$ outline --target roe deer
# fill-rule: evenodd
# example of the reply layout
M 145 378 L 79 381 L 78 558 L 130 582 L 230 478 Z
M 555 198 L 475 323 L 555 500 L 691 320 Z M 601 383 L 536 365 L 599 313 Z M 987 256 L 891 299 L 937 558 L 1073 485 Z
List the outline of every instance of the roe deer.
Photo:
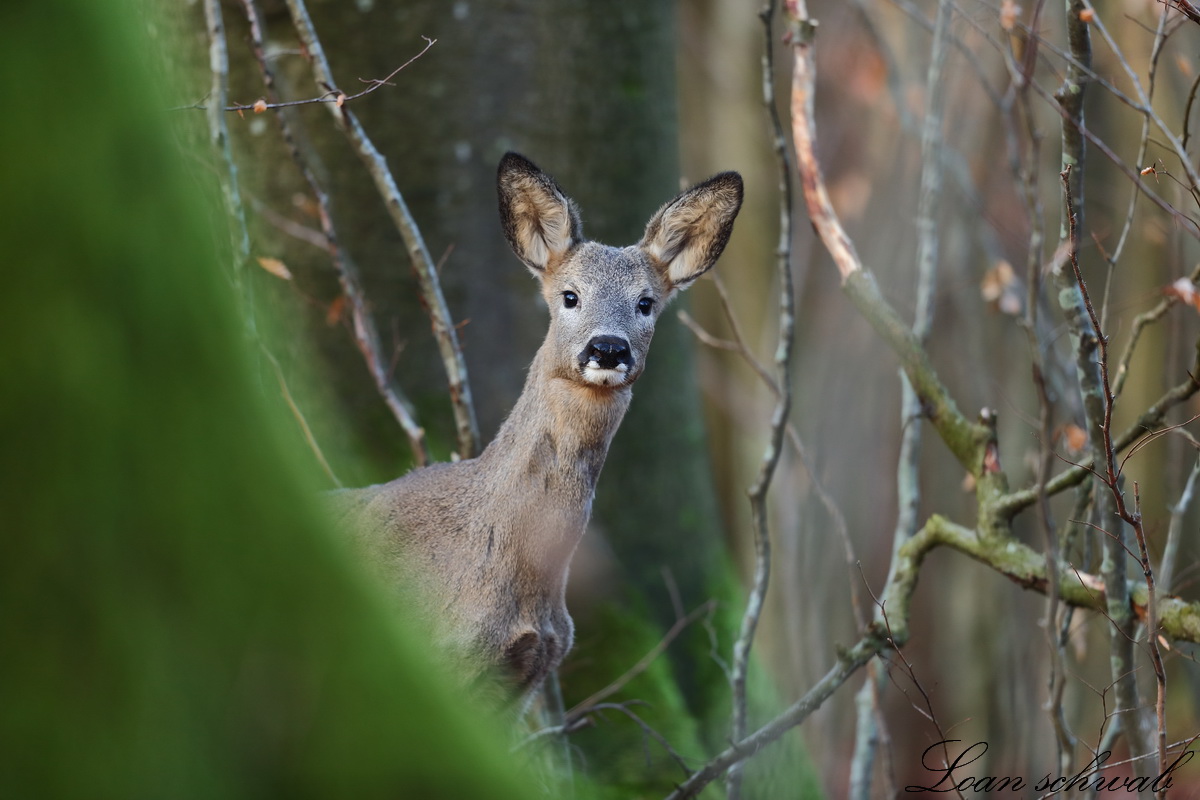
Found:
M 389 581 L 419 588 L 415 598 L 439 650 L 450 653 L 467 681 L 498 673 L 520 698 L 528 698 L 571 648 L 574 628 L 564 598 L 569 562 L 590 518 L 594 490 L 611 441 L 630 403 L 632 385 L 642 371 L 657 318 L 670 298 L 714 265 L 725 246 L 742 201 L 742 180 L 736 172 L 721 173 L 679 195 L 652 216 L 640 243 L 620 249 L 584 240 L 577 207 L 552 179 L 524 157 L 509 152 L 497 169 L 500 215 L 508 242 L 539 282 L 550 312 L 549 330 L 530 367 L 522 394 L 492 443 L 477 458 L 421 468 L 389 483 L 333 493 L 336 514 L 366 547 Z

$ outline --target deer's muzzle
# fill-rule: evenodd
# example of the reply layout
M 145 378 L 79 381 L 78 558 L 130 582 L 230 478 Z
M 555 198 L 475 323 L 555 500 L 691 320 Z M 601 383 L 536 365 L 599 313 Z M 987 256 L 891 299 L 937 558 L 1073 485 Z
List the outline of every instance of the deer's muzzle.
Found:
M 615 336 L 603 335 L 592 338 L 580 356 L 580 367 L 585 373 L 589 370 L 614 370 L 625 373 L 633 366 L 633 357 L 628 343 L 625 339 Z

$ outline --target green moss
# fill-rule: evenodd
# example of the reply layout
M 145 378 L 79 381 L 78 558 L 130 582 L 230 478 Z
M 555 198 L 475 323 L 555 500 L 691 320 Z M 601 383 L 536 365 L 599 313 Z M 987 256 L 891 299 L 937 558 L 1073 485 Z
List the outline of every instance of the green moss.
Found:
M 212 219 L 165 128 L 167 100 L 150 85 L 141 4 L 74 1 L 55 15 L 26 0 L 12 0 L 0 6 L 0 76 L 11 89 L 0 145 L 6 156 L 6 190 L 0 197 L 0 235 L 8 265 L 0 306 L 0 367 L 6 387 L 0 395 L 1 481 L 0 614 L 0 772 L 4 796 L 50 798 L 525 797 L 524 782 L 511 768 L 498 727 L 459 705 L 427 664 L 421 647 L 361 574 L 347 547 L 325 529 L 309 476 L 310 455 L 283 444 L 282 421 L 271 416 L 251 370 L 222 257 L 214 253 Z

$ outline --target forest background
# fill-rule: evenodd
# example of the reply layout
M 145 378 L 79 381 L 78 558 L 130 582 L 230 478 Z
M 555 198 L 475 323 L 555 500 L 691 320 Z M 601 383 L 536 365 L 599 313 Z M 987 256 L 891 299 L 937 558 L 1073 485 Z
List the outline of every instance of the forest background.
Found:
M 566 762 L 614 797 L 681 795 L 876 796 L 938 779 L 939 741 L 988 742 L 988 754 L 957 775 L 1071 775 L 1111 748 L 1114 774 L 1157 776 L 1200 730 L 1196 713 L 1195 440 L 1197 182 L 1189 131 L 1198 78 L 1196 13 L 1188 3 L 1012 4 L 925 2 L 790 3 L 767 14 L 741 2 L 355 2 L 306 6 L 334 76 L 321 79 L 294 3 L 262 3 L 260 52 L 243 3 L 194 2 L 158 30 L 179 73 L 174 128 L 202 183 L 224 188 L 225 275 L 239 311 L 231 331 L 251 341 L 257 387 L 318 486 L 370 484 L 486 443 L 515 399 L 546 322 L 532 283 L 508 251 L 495 218 L 494 164 L 510 148 L 536 159 L 582 206 L 588 235 L 617 245 L 637 240 L 646 217 L 681 186 L 728 168 L 746 176 L 747 202 L 717 271 L 663 318 L 637 398 L 612 448 L 570 590 L 578 644 L 560 673 Z M 416 248 L 345 121 L 351 112 L 384 158 L 425 244 Z M 726 777 L 728 747 L 784 713 L 783 741 Z M 764 104 L 764 43 L 793 195 L 781 244 L 778 143 Z M 444 355 L 450 327 L 459 339 L 477 422 L 472 432 Z M 749 620 L 756 622 L 749 702 L 729 689 Z M 437 329 L 436 306 L 409 259 L 433 264 L 451 326 Z M 771 478 L 759 519 L 745 493 L 764 474 Z M 594 693 L 641 665 L 602 703 Z M 224 75 L 214 45 L 218 28 L 229 65 Z M 1174 788 L 1198 781 L 1182 768 Z M 322 100 L 279 110 L 276 101 Z M 259 57 L 276 81 L 264 88 Z M 749 703 L 749 722 L 728 721 Z

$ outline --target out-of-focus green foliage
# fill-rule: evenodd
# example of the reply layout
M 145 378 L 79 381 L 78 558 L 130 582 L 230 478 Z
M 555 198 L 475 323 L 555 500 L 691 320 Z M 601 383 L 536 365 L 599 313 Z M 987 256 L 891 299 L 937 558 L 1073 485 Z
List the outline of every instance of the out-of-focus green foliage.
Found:
M 160 70 L 147 59 L 132 5 L 74 0 L 50 10 L 27 0 L 9 0 L 0 7 L 0 76 L 8 96 L 0 136 L 4 193 L 0 194 L 0 231 L 5 263 L 0 309 L 0 796 L 9 798 L 524 797 L 502 733 L 457 709 L 409 636 L 322 521 L 313 494 L 297 467 L 310 457 L 286 450 L 262 399 L 274 386 L 254 383 L 204 206 L 167 134 L 167 106 L 146 78 Z
M 632 717 L 616 709 L 603 709 L 594 715 L 595 724 L 573 734 L 571 740 L 588 762 L 583 767 L 596 778 L 600 796 L 614 800 L 632 797 L 661 797 L 669 794 L 675 785 L 687 777 L 665 749 Z M 603 604 L 589 613 L 586 628 L 581 628 L 581 650 L 591 657 L 576 661 L 563 680 L 570 687 L 600 687 L 626 672 L 642 654 L 651 650 L 662 637 L 662 631 L 653 622 L 641 599 L 635 596 L 620 603 Z M 660 656 L 607 702 L 626 705 L 627 710 L 664 739 L 694 770 L 708 756 L 701 739 L 698 721 L 690 712 L 669 659 Z M 723 796 L 715 786 L 701 797 L 714 798 Z M 568 693 L 568 704 L 583 699 Z M 613 643 L 607 647 L 596 643 Z

